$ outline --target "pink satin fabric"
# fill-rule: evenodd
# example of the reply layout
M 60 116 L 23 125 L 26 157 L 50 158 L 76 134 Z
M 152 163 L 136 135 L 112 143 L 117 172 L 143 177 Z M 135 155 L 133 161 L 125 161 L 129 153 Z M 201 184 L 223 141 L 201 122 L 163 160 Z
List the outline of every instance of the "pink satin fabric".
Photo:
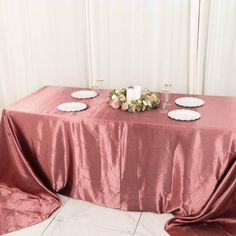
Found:
M 151 211 L 159 213 L 172 213 L 176 216 L 167 223 L 166 229 L 172 236 L 201 236 L 236 235 L 236 98 L 228 97 L 203 96 L 205 105 L 196 109 L 202 116 L 200 120 L 189 122 L 181 122 L 170 119 L 158 109 L 141 113 L 129 113 L 113 109 L 99 97 L 81 101 L 88 105 L 88 109 L 80 112 L 71 112 L 67 113 L 56 110 L 56 106 L 62 102 L 79 101 L 69 96 L 77 88 L 69 88 L 48 86 L 41 89 L 4 110 L 1 123 L 0 156 L 0 235 L 5 233 L 34 224 L 48 217 L 56 209 L 61 205 L 54 192 L 89 201 L 99 205 L 133 211 Z M 172 98 L 172 105 L 169 110 L 181 108 L 174 104 L 175 98 L 184 96 L 175 94 Z M 108 96 L 109 90 L 102 90 L 102 98 Z

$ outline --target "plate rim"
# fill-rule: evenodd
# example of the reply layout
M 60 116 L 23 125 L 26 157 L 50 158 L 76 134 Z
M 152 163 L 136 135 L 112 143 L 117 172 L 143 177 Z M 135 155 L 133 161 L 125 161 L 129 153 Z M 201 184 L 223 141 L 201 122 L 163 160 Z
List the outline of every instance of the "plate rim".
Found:
M 94 90 L 92 90 L 86 89 L 88 90 L 84 89 L 82 90 L 77 90 L 73 92 L 69 95 L 71 95 L 71 97 L 78 99 L 85 99 L 94 98 L 98 96 L 98 92 Z M 88 92 L 93 92 L 97 95 L 94 96 L 86 97 L 79 97 L 72 95 L 79 92 L 85 92 L 83 91 Z
M 205 103 L 205 101 L 203 99 L 196 97 L 189 96 L 191 97 L 184 96 L 186 97 L 180 97 L 176 99 L 175 100 L 175 104 L 182 107 L 190 107 L 188 108 L 195 107 L 199 107 L 204 105 Z M 182 105 L 177 102 L 177 100 L 182 99 L 187 99 L 185 98 L 190 98 L 200 100 L 202 101 L 202 104 L 198 105 L 189 105 L 191 106 L 186 105 Z
M 88 107 L 88 105 L 84 103 L 80 102 L 63 102 L 59 104 L 58 104 L 56 108 L 58 109 L 57 110 L 64 112 L 76 112 L 86 110 Z M 58 108 L 60 105 L 66 104 L 70 104 L 71 103 L 81 104 L 85 106 L 83 109 L 77 110 L 72 111 L 71 109 L 70 111 L 68 110 L 69 111 L 63 110 Z
M 201 114 L 199 112 L 188 109 L 176 109 L 172 110 L 168 112 L 168 117 L 175 120 L 180 121 L 195 121 L 200 119 L 201 118 Z M 200 117 L 193 119 L 179 119 L 172 117 L 169 115 L 171 112 L 175 112 L 176 111 L 189 111 L 194 113 L 198 115 Z

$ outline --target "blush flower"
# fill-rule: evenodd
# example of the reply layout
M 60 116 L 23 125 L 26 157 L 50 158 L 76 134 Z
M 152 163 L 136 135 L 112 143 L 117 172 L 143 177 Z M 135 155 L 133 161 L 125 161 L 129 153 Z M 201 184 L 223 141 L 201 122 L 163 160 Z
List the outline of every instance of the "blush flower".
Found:
M 112 101 L 111 104 L 111 105 L 114 109 L 118 109 L 120 107 L 118 99 L 116 99 Z
M 122 93 L 120 96 L 120 100 L 123 101 L 127 100 L 126 99 L 126 98 Z
M 131 108 L 132 112 L 135 112 L 136 108 L 136 105 L 133 104 Z
M 124 103 L 121 108 L 123 111 L 127 110 L 128 108 L 128 104 L 126 103 Z
M 151 107 L 152 105 L 150 100 L 147 100 L 147 105 Z

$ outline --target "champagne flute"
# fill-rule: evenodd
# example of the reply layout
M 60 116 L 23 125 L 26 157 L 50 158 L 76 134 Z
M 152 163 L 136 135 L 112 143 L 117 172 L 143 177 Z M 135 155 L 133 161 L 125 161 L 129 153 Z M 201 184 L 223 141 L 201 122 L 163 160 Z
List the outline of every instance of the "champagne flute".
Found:
M 97 79 L 97 82 L 99 85 L 103 83 L 104 81 L 104 79 Z
M 98 84 L 94 84 L 91 86 L 91 90 L 92 88 L 97 94 L 97 96 L 94 97 L 94 104 L 95 106 L 98 105 L 97 101 L 96 97 L 97 99 L 98 93 L 99 88 Z
M 170 99 L 171 97 L 170 91 L 172 86 L 172 83 L 170 82 L 168 82 L 164 84 L 164 88 L 166 91 L 166 105 L 169 106 L 171 105 Z
M 105 81 L 102 79 L 97 79 L 96 81 L 98 86 L 99 94 L 100 96 L 101 90 L 101 84 Z
M 96 80 L 98 87 L 98 94 L 100 97 L 100 102 L 103 103 L 102 92 L 101 86 L 104 81 L 104 79 L 100 78 Z
M 168 111 L 166 108 L 168 100 L 168 93 L 169 91 L 165 85 L 161 91 L 161 108 L 160 112 L 163 113 L 167 113 Z

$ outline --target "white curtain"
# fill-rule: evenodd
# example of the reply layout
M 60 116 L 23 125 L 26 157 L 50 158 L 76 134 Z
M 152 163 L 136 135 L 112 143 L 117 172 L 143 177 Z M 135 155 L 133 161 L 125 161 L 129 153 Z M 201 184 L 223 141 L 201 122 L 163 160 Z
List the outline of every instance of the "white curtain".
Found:
M 236 0 L 202 0 L 201 12 L 202 12 L 200 24 L 199 45 L 199 80 L 203 81 L 202 90 L 204 94 L 213 95 L 227 95 L 236 96 Z
M 236 43 L 236 0 L 230 0 L 100 0 L 0 0 L 0 109 L 5 106 L 32 91 L 44 85 L 57 85 L 85 87 L 95 83 L 97 79 L 104 79 L 104 87 L 113 88 L 137 84 L 155 90 L 160 90 L 163 83 L 168 81 L 173 83 L 173 91 L 182 93 L 233 94 L 236 89 L 235 71 Z
M 187 0 L 128 0 L 97 0 L 95 1 L 90 1 L 90 21 L 93 34 L 92 47 L 93 55 L 93 80 L 97 78 L 105 78 L 105 87 L 120 87 L 135 84 L 150 88 L 155 91 L 161 89 L 161 84 L 165 81 L 171 81 L 173 84 L 173 90 L 177 92 L 188 92 L 190 67 L 190 56 L 190 47 L 195 47 L 195 45 L 190 45 L 191 32 L 196 32 L 197 26 L 194 21 L 194 11 L 198 11 L 195 7 L 196 0 L 189 1 Z
M 156 91 L 161 89 L 161 84 L 165 81 L 171 81 L 173 85 L 173 90 L 179 92 L 188 92 L 189 65 L 190 55 L 190 43 L 192 29 L 191 12 L 193 8 L 192 1 L 184 0 L 128 0 L 16 0 L 0 0 L 0 7 L 0 82 L 1 106 L 6 105 L 33 90 L 41 86 L 49 84 L 73 86 L 88 86 L 100 78 L 105 79 L 104 86 L 110 88 L 138 84 Z
M 88 86 L 88 47 L 86 15 L 86 2 L 73 0 L 69 1 L 57 0 L 0 0 L 0 100 L 0 104 L 1 108 L 32 91 L 44 85 L 86 86 Z

